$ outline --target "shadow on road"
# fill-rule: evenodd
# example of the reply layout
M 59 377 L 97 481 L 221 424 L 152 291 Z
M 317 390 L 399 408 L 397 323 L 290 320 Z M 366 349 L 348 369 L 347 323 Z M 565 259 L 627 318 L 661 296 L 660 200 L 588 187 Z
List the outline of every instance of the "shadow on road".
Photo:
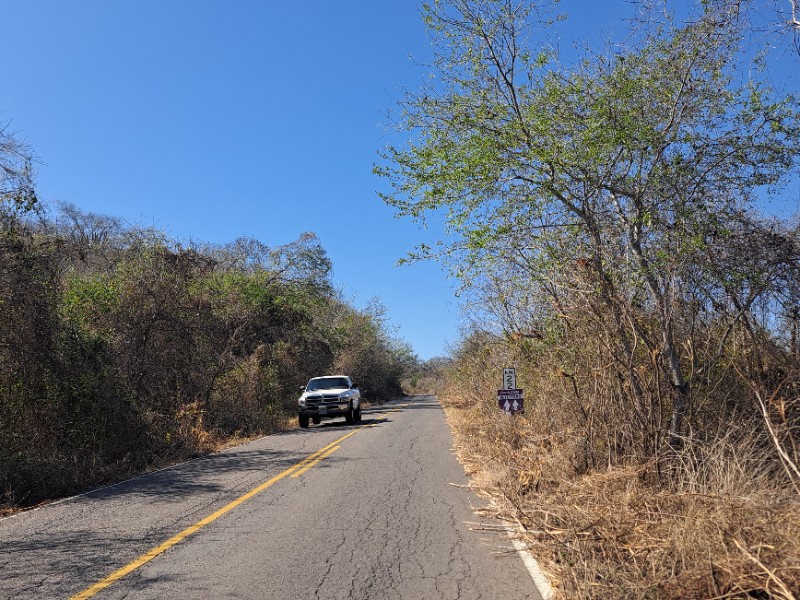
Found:
M 343 420 L 331 421 L 324 421 L 318 425 L 310 425 L 309 430 L 300 430 L 307 432 L 312 431 L 315 429 L 323 429 L 328 431 L 333 430 L 339 430 L 346 431 L 350 429 L 365 426 L 376 426 L 391 422 L 391 419 L 385 417 L 383 418 L 365 418 L 360 422 L 353 425 L 347 425 Z M 368 413 L 365 409 L 362 414 L 367 415 Z M 386 411 L 373 411 L 376 413 L 384 412 Z
M 257 448 L 242 447 L 202 457 L 135 478 L 115 485 L 86 493 L 84 497 L 91 499 L 100 499 L 128 494 L 140 496 L 158 496 L 167 495 L 179 497 L 191 495 L 200 492 L 215 492 L 235 488 L 224 475 L 233 472 L 239 472 L 244 475 L 257 471 L 282 471 L 304 458 L 309 454 Z M 248 485 L 253 479 L 246 476 L 241 479 Z M 221 480 L 219 484 L 215 483 L 216 477 Z
M 238 489 L 247 490 L 253 483 L 252 473 L 278 473 L 296 464 L 317 450 L 317 448 L 301 451 L 277 450 L 263 447 L 263 439 L 277 439 L 301 435 L 314 435 L 315 430 L 346 432 L 360 426 L 380 426 L 390 422 L 390 418 L 364 418 L 360 424 L 348 425 L 342 421 L 328 421 L 308 429 L 297 429 L 281 432 L 220 452 L 175 465 L 104 488 L 88 492 L 82 496 L 91 499 L 101 499 L 125 495 L 140 496 L 169 496 L 177 499 L 199 493 L 230 492 Z M 230 473 L 241 474 L 238 484 L 229 478 Z

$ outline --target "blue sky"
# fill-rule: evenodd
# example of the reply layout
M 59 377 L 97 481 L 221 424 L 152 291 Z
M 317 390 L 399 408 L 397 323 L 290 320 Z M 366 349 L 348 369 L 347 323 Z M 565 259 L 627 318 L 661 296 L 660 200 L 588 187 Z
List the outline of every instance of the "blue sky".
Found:
M 334 264 L 334 281 L 358 307 L 379 296 L 398 332 L 423 360 L 446 353 L 447 343 L 458 338 L 458 308 L 454 284 L 433 263 L 396 267 L 394 263 L 415 245 L 437 234 L 396 218 L 375 194 L 387 185 L 370 173 L 379 149 L 395 139 L 387 129 L 388 115 L 405 88 L 417 90 L 429 70 L 414 63 L 430 59 L 430 45 L 414 1 L 349 0 L 305 2 L 178 0 L 78 0 L 72 1 L 0 0 L 2 75 L 0 79 L 0 124 L 8 124 L 39 156 L 38 189 L 43 200 L 72 202 L 83 210 L 119 216 L 131 222 L 158 226 L 179 239 L 226 242 L 246 234 L 274 246 L 292 241 L 305 231 L 317 233 Z M 590 40 L 631 13 L 632 5 L 622 0 L 602 3 L 562 2 L 564 12 L 579 6 L 568 21 L 571 33 Z M 783 57 L 784 63 L 800 68 L 797 57 Z

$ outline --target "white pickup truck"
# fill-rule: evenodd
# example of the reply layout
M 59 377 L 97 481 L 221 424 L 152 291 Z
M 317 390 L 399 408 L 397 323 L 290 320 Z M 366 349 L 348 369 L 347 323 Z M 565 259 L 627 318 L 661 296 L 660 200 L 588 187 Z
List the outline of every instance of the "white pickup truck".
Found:
M 350 377 L 343 375 L 330 375 L 321 377 L 312 378 L 305 387 L 301 388 L 301 395 L 298 401 L 298 419 L 300 428 L 308 428 L 310 419 L 315 424 L 319 424 L 323 419 L 344 416 L 348 425 L 361 421 L 360 392 L 357 385 L 353 383 Z

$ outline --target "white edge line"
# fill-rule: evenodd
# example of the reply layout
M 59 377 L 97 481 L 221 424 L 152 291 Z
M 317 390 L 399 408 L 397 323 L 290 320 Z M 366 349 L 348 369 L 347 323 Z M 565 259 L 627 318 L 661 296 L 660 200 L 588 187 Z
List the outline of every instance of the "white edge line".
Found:
M 545 575 L 541 570 L 537 561 L 530 552 L 525 544 L 517 538 L 515 532 L 509 527 L 507 531 L 514 547 L 522 559 L 539 593 L 543 600 L 552 600 L 555 596 L 554 591 Z

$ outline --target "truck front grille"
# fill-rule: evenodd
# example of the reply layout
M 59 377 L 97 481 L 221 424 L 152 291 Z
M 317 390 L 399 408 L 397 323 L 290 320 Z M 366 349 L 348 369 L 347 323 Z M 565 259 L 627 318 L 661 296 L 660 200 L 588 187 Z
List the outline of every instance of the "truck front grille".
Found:
M 310 396 L 306 398 L 306 402 L 307 406 L 315 406 L 333 404 L 339 404 L 339 399 L 338 395 L 330 394 L 324 394 L 326 395 L 314 396 Z

